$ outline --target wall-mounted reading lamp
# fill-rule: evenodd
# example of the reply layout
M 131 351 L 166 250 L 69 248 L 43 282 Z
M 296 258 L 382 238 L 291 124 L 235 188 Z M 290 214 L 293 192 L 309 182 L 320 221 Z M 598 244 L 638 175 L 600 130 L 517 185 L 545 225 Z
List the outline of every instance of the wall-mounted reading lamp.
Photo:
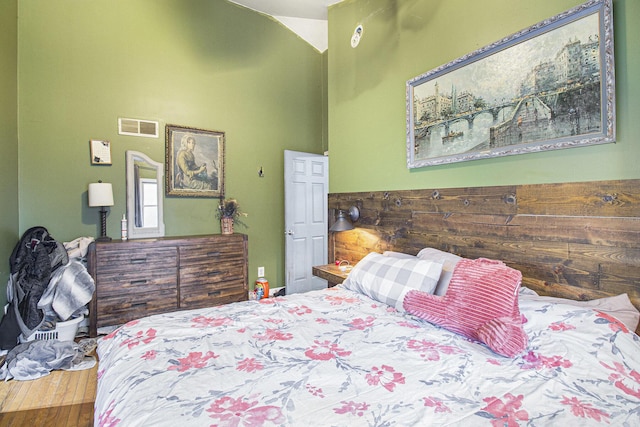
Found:
M 330 227 L 329 231 L 334 232 L 338 232 L 352 230 L 354 229 L 353 223 L 359 219 L 359 209 L 355 206 L 351 206 L 347 211 L 343 210 L 338 210 L 337 218 L 334 224 Z

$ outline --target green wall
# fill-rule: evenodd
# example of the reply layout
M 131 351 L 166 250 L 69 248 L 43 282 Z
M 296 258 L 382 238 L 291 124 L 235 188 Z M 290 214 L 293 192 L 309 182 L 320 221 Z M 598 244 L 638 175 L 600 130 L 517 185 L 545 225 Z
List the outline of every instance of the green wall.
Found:
M 330 192 L 335 193 L 380 190 L 457 187 L 640 178 L 640 130 L 636 122 L 640 116 L 640 28 L 635 21 L 640 14 L 640 2 L 636 0 L 614 0 L 614 29 L 617 112 L 617 143 L 480 160 L 408 170 L 406 166 L 406 109 L 405 86 L 408 80 L 582 3 L 578 0 L 487 0 L 479 1 L 457 0 L 347 0 L 329 9 L 328 110 L 330 165 Z M 350 45 L 351 35 L 358 24 L 364 24 L 363 38 L 355 50 Z
M 18 239 L 18 142 L 17 107 L 17 0 L 8 0 L 3 2 L 2 11 L 0 15 L 0 97 L 3 101 L 0 105 L 0 178 L 0 204 L 2 208 L 0 216 L 0 307 L 4 306 L 6 299 L 5 285 L 9 276 L 9 257 Z
M 87 184 L 99 180 L 113 183 L 115 203 L 109 215 L 107 235 L 120 238 L 120 219 L 125 211 L 125 150 L 141 151 L 158 161 L 164 161 L 164 134 L 158 139 L 117 135 L 117 117 L 159 120 L 163 133 L 166 123 L 226 132 L 226 195 L 238 199 L 248 227 L 235 230 L 249 235 L 249 281 L 255 281 L 258 266 L 264 266 L 272 286 L 284 285 L 283 149 L 322 153 L 323 55 L 276 21 L 223 0 L 19 0 L 18 40 L 19 98 L 20 231 L 42 224 L 60 241 L 99 234 L 98 209 L 87 207 Z M 165 197 L 166 236 L 218 233 L 221 229 L 215 215 L 218 199 Z M 111 140 L 113 166 L 90 166 L 89 139 Z M 263 168 L 264 178 L 258 178 L 258 169 Z

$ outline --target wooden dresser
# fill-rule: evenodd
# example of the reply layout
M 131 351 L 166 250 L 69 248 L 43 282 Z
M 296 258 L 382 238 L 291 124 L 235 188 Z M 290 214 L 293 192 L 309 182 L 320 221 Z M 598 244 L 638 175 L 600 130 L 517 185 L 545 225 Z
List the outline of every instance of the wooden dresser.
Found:
M 98 327 L 117 325 L 148 315 L 173 311 L 219 305 L 248 299 L 248 261 L 247 236 L 242 234 L 227 235 L 212 235 L 129 240 L 125 241 L 95 242 L 90 245 L 88 253 L 88 269 L 96 284 L 96 291 L 90 304 L 90 336 L 96 336 Z

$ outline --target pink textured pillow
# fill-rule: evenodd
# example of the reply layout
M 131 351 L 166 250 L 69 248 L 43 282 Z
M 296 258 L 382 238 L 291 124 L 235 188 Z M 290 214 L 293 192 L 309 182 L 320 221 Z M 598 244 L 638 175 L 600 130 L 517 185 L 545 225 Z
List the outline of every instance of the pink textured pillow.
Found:
M 444 296 L 437 296 L 418 291 L 410 291 L 404 298 L 404 308 L 409 313 L 472 339 L 483 342 L 495 352 L 508 357 L 512 357 L 522 352 L 526 347 L 528 340 L 522 326 L 518 303 L 518 293 L 522 276 L 519 271 L 508 267 L 500 261 L 481 258 L 476 260 L 464 259 L 460 260 L 454 269 L 448 289 Z

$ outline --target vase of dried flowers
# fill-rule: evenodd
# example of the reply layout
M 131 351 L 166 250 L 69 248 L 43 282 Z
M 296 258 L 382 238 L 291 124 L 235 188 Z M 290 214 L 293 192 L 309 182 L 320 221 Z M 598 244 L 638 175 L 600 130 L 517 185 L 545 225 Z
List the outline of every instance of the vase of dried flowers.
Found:
M 234 233 L 234 224 L 237 223 L 241 225 L 245 224 L 239 220 L 239 216 L 247 216 L 246 213 L 241 212 L 237 200 L 232 199 L 221 200 L 217 210 L 217 216 L 221 223 L 221 233 L 225 235 L 229 235 Z
M 225 235 L 229 235 L 234 233 L 233 218 L 228 217 L 225 217 L 221 218 L 221 234 Z

